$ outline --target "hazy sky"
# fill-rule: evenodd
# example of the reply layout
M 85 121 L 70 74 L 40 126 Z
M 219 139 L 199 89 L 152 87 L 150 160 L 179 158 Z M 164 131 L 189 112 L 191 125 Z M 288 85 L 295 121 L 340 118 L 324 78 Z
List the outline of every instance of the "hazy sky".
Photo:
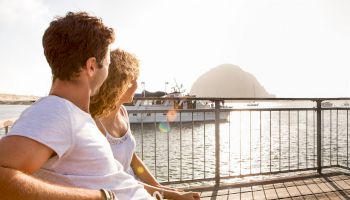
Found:
M 48 93 L 51 81 L 50 69 L 43 54 L 41 42 L 42 36 L 50 21 L 57 15 L 64 15 L 68 11 L 86 11 L 103 19 L 104 23 L 114 28 L 117 36 L 114 47 L 119 47 L 136 54 L 141 63 L 141 75 L 139 80 L 145 82 L 146 90 L 164 90 L 165 82 L 169 81 L 168 90 L 175 80 L 189 92 L 192 84 L 200 75 L 221 64 L 228 63 L 238 65 L 244 70 L 254 75 L 267 91 L 280 97 L 350 97 L 350 91 L 350 5 L 350 0 L 123 0 L 7 0 L 0 0 L 0 93 L 44 95 Z

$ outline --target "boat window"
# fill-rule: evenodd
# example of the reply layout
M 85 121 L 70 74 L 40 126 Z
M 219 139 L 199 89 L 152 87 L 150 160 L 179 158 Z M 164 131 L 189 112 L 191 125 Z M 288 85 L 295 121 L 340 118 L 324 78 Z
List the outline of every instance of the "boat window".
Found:
M 137 113 L 133 113 L 133 116 L 137 116 Z
M 151 116 L 151 113 L 147 113 L 147 116 Z

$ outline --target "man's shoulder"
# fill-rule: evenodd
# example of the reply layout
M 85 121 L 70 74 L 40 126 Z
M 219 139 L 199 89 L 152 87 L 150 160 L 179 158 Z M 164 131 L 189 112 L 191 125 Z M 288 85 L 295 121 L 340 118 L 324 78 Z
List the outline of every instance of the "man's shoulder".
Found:
M 20 123 L 20 124 L 25 123 L 50 123 L 57 120 L 62 121 L 69 121 L 71 117 L 69 105 L 64 99 L 58 97 L 52 96 L 46 96 L 48 97 L 43 97 L 37 101 L 21 113 L 20 117 L 17 120 L 14 125 L 15 126 Z
M 67 105 L 68 105 L 65 99 L 54 96 L 45 96 L 47 97 L 43 97 L 37 101 L 25 111 L 29 113 L 43 112 L 48 114 L 55 113 L 61 113 L 66 111 L 67 109 Z
M 41 98 L 34 103 L 33 106 L 37 105 L 48 104 L 66 104 L 68 100 L 65 99 L 57 96 L 51 95 L 47 96 Z

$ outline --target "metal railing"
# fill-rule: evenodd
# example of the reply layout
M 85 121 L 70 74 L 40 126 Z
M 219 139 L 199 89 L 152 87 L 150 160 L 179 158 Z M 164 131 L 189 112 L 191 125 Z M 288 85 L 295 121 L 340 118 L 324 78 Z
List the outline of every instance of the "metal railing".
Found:
M 212 180 L 219 184 L 222 179 L 260 175 L 278 174 L 288 172 L 296 172 L 310 170 L 315 170 L 321 174 L 323 168 L 337 167 L 349 170 L 349 107 L 342 106 L 322 107 L 322 102 L 327 101 L 337 102 L 350 101 L 350 98 L 262 98 L 258 99 L 244 98 L 185 98 L 189 100 L 207 102 L 208 108 L 184 109 L 173 109 L 171 114 L 177 117 L 178 122 L 160 121 L 156 116 L 167 116 L 166 111 L 157 109 L 129 110 L 129 116 L 138 115 L 155 119 L 150 123 L 141 122 L 131 124 L 132 131 L 137 141 L 137 152 L 157 178 L 164 183 L 182 183 L 199 181 Z M 261 106 L 255 107 L 235 106 L 240 103 L 244 104 L 253 100 L 260 103 L 273 103 L 277 102 L 285 104 L 284 106 Z M 14 120 L 7 120 L 0 123 L 0 129 L 7 133 Z M 228 113 L 226 121 L 219 120 L 222 113 Z M 306 102 L 306 106 L 292 106 L 288 104 L 301 104 Z M 162 98 L 142 98 L 152 100 L 165 100 Z M 183 98 L 166 98 L 170 100 L 179 101 Z M 229 108 L 228 104 L 234 106 Z M 215 119 L 211 120 L 214 115 Z
M 253 99 L 257 102 L 308 102 L 309 106 L 301 106 L 269 107 L 259 106 L 254 108 L 241 106 L 235 107 L 235 103 L 251 101 L 251 98 L 192 98 L 198 100 L 213 102 L 215 106 L 207 109 L 176 109 L 180 119 L 186 112 L 199 113 L 203 116 L 202 122 L 196 121 L 189 121 L 168 122 L 169 129 L 164 132 L 160 127 L 163 122 L 156 121 L 155 113 L 164 113 L 164 110 L 129 110 L 129 115 L 136 113 L 146 116 L 154 117 L 154 123 L 142 123 L 132 124 L 132 129 L 138 143 L 137 152 L 159 180 L 165 183 L 179 183 L 210 180 L 214 180 L 218 184 L 221 179 L 304 171 L 309 170 L 315 170 L 321 174 L 323 168 L 339 167 L 349 170 L 348 157 L 348 115 L 349 107 L 336 106 L 330 107 L 322 107 L 322 101 L 329 101 L 337 102 L 350 100 L 346 98 L 321 99 L 317 98 L 276 98 Z M 222 112 L 229 113 L 227 122 L 216 120 L 212 122 L 206 121 L 205 116 L 211 113 L 218 120 Z M 233 108 L 222 107 L 222 102 L 232 102 Z M 153 100 L 156 98 L 147 98 Z
M 16 119 L 17 118 L 10 118 L 12 119 L 0 120 L 0 139 L 2 134 L 4 135 L 8 133 L 10 128 L 13 124 Z

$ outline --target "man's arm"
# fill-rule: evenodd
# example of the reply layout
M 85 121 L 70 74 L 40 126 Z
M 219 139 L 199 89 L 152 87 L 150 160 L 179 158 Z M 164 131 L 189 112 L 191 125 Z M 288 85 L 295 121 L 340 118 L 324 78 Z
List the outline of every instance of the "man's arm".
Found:
M 41 167 L 54 153 L 50 148 L 29 138 L 18 136 L 9 136 L 0 140 L 0 193 L 1 199 L 8 200 L 48 200 L 46 199 L 55 200 L 75 200 L 79 199 L 90 200 L 103 200 L 104 198 L 103 193 L 98 190 L 92 190 L 54 185 L 37 179 L 31 176 L 30 175 Z

